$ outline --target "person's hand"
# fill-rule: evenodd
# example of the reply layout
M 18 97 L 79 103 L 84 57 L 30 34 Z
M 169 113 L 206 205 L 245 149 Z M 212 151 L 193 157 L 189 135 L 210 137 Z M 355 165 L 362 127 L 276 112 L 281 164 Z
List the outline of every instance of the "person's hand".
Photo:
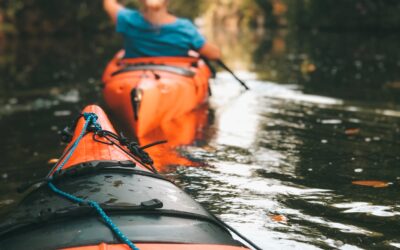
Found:
M 188 52 L 188 56 L 190 57 L 199 58 L 200 57 L 200 53 L 196 52 L 198 51 L 191 50 Z
M 117 21 L 117 19 L 118 11 L 124 7 L 120 4 L 119 4 L 117 0 L 103 0 L 103 5 L 104 9 L 110 17 L 115 24 Z
M 213 43 L 206 42 L 203 47 L 199 50 L 200 55 L 205 57 L 211 60 L 219 60 L 221 57 L 221 50 L 216 45 L 212 44 Z

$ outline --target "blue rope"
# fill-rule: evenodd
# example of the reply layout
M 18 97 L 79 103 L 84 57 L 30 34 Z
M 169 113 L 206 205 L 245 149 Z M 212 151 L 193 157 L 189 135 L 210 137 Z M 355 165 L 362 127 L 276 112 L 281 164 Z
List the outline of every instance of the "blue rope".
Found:
M 85 200 L 65 192 L 59 189 L 51 182 L 54 177 L 50 176 L 48 181 L 48 185 L 51 190 L 55 193 L 59 195 L 76 203 L 87 204 L 96 210 L 106 224 L 121 241 L 129 246 L 133 250 L 139 250 L 127 237 L 118 227 L 105 212 L 97 202 L 90 200 Z M 63 168 L 66 163 L 71 157 L 85 134 L 89 125 L 93 125 L 96 131 L 101 130 L 101 126 L 97 122 L 98 118 L 96 114 L 92 113 L 84 113 L 83 115 L 86 121 L 82 130 L 80 134 L 73 144 L 69 153 L 63 160 L 59 166 L 55 171 L 56 174 Z
M 100 128 L 101 129 L 100 125 L 97 123 L 97 119 L 98 119 L 97 115 L 93 113 L 84 113 L 83 115 L 86 121 L 82 130 L 80 134 L 73 144 L 67 156 L 63 159 L 62 163 L 58 166 L 54 173 L 56 174 L 57 173 L 63 168 L 66 163 L 72 156 L 77 147 L 85 134 L 89 125 L 92 123 L 94 124 L 96 129 Z M 52 179 L 52 176 L 49 178 Z

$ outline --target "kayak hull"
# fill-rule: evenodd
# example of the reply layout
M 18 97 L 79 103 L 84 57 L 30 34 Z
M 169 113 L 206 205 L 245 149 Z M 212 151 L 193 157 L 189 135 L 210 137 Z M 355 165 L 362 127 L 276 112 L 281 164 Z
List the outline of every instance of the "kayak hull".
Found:
M 237 247 L 217 245 L 193 245 L 171 244 L 137 244 L 138 248 L 141 250 L 197 250 L 243 250 L 248 248 L 241 247 Z M 64 250 L 127 250 L 126 246 L 122 245 L 110 245 L 103 243 L 97 246 L 90 246 L 77 248 L 73 248 L 63 249 Z

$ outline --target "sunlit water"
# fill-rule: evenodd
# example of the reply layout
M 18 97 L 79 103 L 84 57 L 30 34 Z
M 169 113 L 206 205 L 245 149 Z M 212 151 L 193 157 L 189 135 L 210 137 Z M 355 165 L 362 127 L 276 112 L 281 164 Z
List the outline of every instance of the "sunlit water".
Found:
M 363 101 L 323 95 L 310 91 L 306 95 L 305 86 L 291 80 L 280 84 L 261 80 L 257 74 L 244 71 L 239 74 L 252 88 L 246 92 L 227 73 L 220 73 L 212 85 L 213 95 L 209 100 L 208 122 L 201 136 L 191 144 L 177 149 L 181 155 L 193 162 L 200 162 L 200 168 L 181 165 L 171 167 L 165 174 L 174 180 L 197 200 L 264 249 L 341 249 L 400 248 L 400 154 L 400 111 L 396 105 L 379 102 L 371 103 Z M 0 128 L 3 133 L 0 148 L 2 159 L 0 163 L 0 209 L 4 210 L 19 199 L 14 189 L 29 180 L 43 176 L 49 169 L 48 160 L 59 156 L 63 148 L 56 134 L 86 104 L 94 102 L 101 103 L 100 75 L 106 61 L 118 47 L 111 43 L 106 49 L 101 47 L 79 47 L 76 57 L 57 58 L 58 49 L 50 50 L 49 55 L 44 55 L 36 60 L 33 52 L 29 54 L 27 64 L 12 53 L 15 57 L 1 64 L 3 73 L 0 115 Z M 383 188 L 353 185 L 352 181 L 378 180 L 385 184 Z M 102 60 L 90 60 L 92 54 L 99 56 Z M 101 44 L 101 39 L 94 44 Z
M 214 87 L 214 96 L 210 102 L 216 113 L 215 121 L 208 129 L 214 133 L 204 147 L 189 147 L 185 149 L 191 156 L 207 162 L 207 168 L 179 168 L 177 179 L 198 200 L 258 243 L 265 249 L 306 249 L 325 248 L 356 249 L 370 246 L 385 247 L 394 246 L 398 241 L 400 205 L 396 197 L 399 193 L 398 179 L 399 143 L 392 138 L 398 133 L 399 113 L 394 110 L 371 109 L 356 103 L 348 103 L 338 99 L 304 94 L 298 86 L 262 82 L 244 77 L 250 84 L 252 91 L 240 94 L 240 88 L 234 86 L 235 82 L 226 75 L 221 73 Z M 352 180 L 371 180 L 390 181 L 387 189 L 352 186 Z M 348 128 L 360 128 L 358 135 L 345 135 Z M 273 218 L 285 218 L 282 222 Z

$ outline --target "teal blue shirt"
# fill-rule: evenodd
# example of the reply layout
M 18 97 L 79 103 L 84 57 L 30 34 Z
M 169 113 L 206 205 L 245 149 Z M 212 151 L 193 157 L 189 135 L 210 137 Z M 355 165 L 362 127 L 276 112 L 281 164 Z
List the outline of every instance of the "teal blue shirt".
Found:
M 160 56 L 188 56 L 188 50 L 199 50 L 205 43 L 205 39 L 199 32 L 195 25 L 187 19 L 179 18 L 173 23 L 157 26 L 154 25 L 147 21 L 139 11 L 124 8 L 118 11 L 116 28 L 117 32 L 122 34 L 124 38 L 124 48 L 126 52 L 125 57 L 128 58 Z

